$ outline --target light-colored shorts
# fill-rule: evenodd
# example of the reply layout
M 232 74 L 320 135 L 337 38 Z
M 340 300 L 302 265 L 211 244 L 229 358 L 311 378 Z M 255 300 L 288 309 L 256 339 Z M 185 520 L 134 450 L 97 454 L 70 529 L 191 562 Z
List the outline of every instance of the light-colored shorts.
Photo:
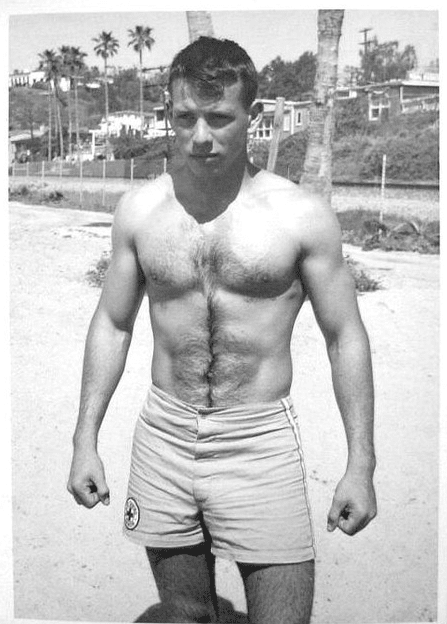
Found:
M 124 518 L 124 532 L 131 539 L 150 548 L 181 548 L 196 545 L 204 541 L 203 523 L 210 535 L 212 552 L 216 555 L 243 563 L 269 564 L 302 562 L 316 557 L 302 452 L 297 420 L 290 397 L 271 403 L 208 408 L 187 404 L 152 385 L 138 419 L 134 435 L 129 485 Z

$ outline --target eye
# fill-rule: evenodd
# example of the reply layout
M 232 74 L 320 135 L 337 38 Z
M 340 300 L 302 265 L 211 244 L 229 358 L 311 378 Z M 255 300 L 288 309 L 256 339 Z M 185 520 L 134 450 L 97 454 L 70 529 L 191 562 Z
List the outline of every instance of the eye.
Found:
M 207 121 L 210 127 L 218 128 L 222 128 L 229 124 L 233 121 L 233 117 L 231 115 L 218 113 L 212 113 L 207 116 Z
M 196 120 L 194 114 L 189 112 L 179 112 L 174 114 L 174 119 L 177 124 L 181 127 L 187 128 L 191 127 L 195 124 Z

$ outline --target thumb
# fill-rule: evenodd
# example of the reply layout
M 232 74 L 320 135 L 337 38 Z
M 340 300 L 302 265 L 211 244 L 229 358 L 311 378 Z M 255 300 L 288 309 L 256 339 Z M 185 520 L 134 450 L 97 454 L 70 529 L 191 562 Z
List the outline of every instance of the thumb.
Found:
M 342 505 L 334 499 L 328 514 L 327 521 L 327 530 L 332 533 L 338 526 L 340 517 L 343 509 Z
M 98 476 L 95 480 L 96 492 L 99 499 L 104 505 L 109 505 L 110 501 L 110 492 L 103 474 Z
M 109 489 L 105 481 L 104 480 L 103 484 L 99 485 L 97 490 L 98 496 L 101 501 L 104 505 L 109 505 L 110 503 L 110 496 Z

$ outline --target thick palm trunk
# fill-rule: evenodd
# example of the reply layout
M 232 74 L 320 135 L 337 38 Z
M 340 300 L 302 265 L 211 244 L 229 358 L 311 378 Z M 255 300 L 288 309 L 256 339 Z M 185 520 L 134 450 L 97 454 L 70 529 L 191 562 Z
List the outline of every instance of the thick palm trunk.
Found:
M 314 92 L 314 100 L 310 112 L 309 135 L 303 174 L 300 180 L 300 186 L 314 193 L 319 194 L 330 206 L 332 181 L 331 168 L 331 149 L 334 117 L 333 112 L 334 96 L 337 79 L 338 51 L 344 14 L 344 10 L 318 10 L 318 42 L 317 69 Z
M 213 37 L 214 35 L 211 14 L 206 11 L 186 11 L 190 42 L 193 42 L 201 36 L 206 36 Z

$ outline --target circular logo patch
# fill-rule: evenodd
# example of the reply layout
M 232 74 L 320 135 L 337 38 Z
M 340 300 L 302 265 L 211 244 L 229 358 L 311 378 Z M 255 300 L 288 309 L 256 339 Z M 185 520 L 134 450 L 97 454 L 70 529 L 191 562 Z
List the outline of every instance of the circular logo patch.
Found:
M 124 512 L 124 521 L 125 527 L 129 530 L 134 530 L 137 526 L 139 522 L 140 518 L 140 510 L 137 503 L 134 499 L 130 497 L 126 502 Z

